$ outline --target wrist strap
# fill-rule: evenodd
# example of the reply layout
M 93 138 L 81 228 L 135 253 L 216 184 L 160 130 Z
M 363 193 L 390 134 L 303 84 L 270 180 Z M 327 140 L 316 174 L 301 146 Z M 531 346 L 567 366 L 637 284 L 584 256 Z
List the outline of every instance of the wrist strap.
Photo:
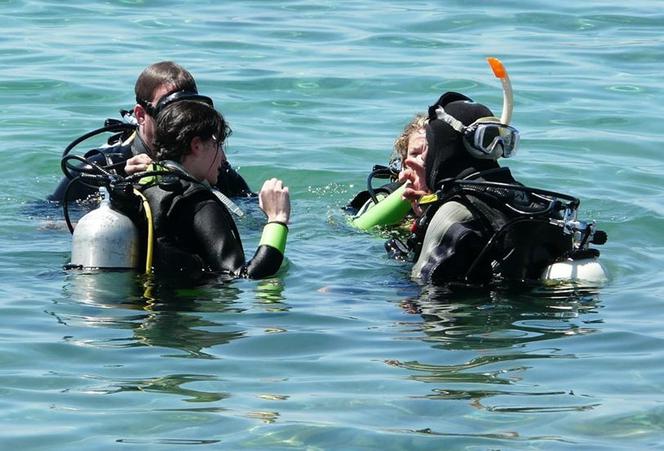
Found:
M 264 227 L 259 245 L 266 245 L 274 248 L 284 254 L 287 239 L 288 229 L 286 225 L 280 222 L 269 222 Z

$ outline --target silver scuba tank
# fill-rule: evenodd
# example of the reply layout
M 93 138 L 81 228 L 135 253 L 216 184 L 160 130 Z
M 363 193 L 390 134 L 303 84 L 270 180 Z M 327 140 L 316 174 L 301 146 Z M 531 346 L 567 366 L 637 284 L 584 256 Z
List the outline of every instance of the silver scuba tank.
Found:
M 132 269 L 137 267 L 139 263 L 139 233 L 137 228 L 127 216 L 111 208 L 110 197 L 106 188 L 101 186 L 100 191 L 102 199 L 99 207 L 83 216 L 75 227 L 72 240 L 71 266 L 80 267 L 87 269 L 97 268 L 104 269 Z
M 589 243 L 603 245 L 608 238 L 605 232 L 597 230 L 594 222 L 576 220 L 576 211 L 567 210 L 562 223 L 566 233 L 572 234 L 574 249 L 583 253 L 576 258 L 562 257 L 544 269 L 540 279 L 546 284 L 555 284 L 563 282 L 569 282 L 599 286 L 605 284 L 609 279 L 608 272 L 599 259 L 599 251 L 589 249 Z
M 605 284 L 609 280 L 608 273 L 598 258 L 585 258 L 577 260 L 567 259 L 557 261 L 545 268 L 541 277 L 545 284 L 565 282 L 572 282 L 596 285 L 597 286 Z

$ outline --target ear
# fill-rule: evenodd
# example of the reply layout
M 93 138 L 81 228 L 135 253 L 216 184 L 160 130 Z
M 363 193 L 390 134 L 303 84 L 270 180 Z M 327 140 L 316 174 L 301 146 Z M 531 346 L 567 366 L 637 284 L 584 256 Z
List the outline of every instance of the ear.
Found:
M 204 143 L 199 136 L 195 136 L 192 140 L 190 144 L 190 153 L 197 156 L 198 155 L 203 153 L 205 149 Z
M 134 111 L 134 116 L 138 124 L 142 126 L 144 124 L 147 113 L 142 105 L 138 104 L 136 104 L 133 111 Z

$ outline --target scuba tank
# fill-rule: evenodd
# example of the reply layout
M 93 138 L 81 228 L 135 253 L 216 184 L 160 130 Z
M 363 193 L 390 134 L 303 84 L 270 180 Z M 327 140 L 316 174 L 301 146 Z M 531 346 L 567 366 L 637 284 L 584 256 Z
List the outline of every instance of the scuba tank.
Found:
M 563 282 L 576 282 L 597 285 L 605 284 L 609 279 L 608 272 L 599 259 L 599 250 L 589 247 L 589 244 L 603 245 L 607 240 L 607 235 L 604 231 L 596 229 L 595 222 L 578 221 L 575 216 L 564 221 L 565 232 L 572 234 L 575 245 L 574 251 L 558 259 L 544 269 L 540 278 L 545 284 L 555 284 Z
M 573 282 L 590 284 L 595 285 L 602 285 L 608 281 L 608 273 L 597 257 L 575 259 L 567 259 L 558 261 L 548 266 L 543 272 L 541 279 L 545 284 L 553 284 L 565 282 Z
M 102 199 L 100 206 L 96 209 L 88 213 L 80 219 L 73 233 L 71 262 L 70 266 L 88 269 L 94 268 L 115 269 L 135 269 L 139 264 L 140 251 L 139 240 L 139 231 L 130 218 L 111 207 L 110 195 L 106 187 L 99 187 Z

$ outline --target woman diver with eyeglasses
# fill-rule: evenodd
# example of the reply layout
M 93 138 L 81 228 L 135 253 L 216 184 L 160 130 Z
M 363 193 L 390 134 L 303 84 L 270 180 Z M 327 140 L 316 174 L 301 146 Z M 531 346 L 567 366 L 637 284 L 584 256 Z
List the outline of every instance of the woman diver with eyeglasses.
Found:
M 122 111 L 124 121 L 107 119 L 104 127 L 88 133 L 73 141 L 64 152 L 63 158 L 68 157 L 71 150 L 89 138 L 105 132 L 116 132 L 108 141 L 108 146 L 88 151 L 82 158 L 77 157 L 82 164 L 79 170 L 68 170 L 47 200 L 62 203 L 83 200 L 98 193 L 98 187 L 86 183 L 83 179 L 72 180 L 77 176 L 83 174 L 88 169 L 95 172 L 89 165 L 97 165 L 123 177 L 145 170 L 157 153 L 154 147 L 155 121 L 159 112 L 169 104 L 183 100 L 200 100 L 212 105 L 212 99 L 198 94 L 197 86 L 192 74 L 180 65 L 170 61 L 163 61 L 146 66 L 137 79 L 135 85 L 136 104 L 131 112 Z M 255 196 L 242 176 L 232 168 L 228 161 L 224 160 L 219 170 L 219 181 L 216 188 L 227 197 L 251 197 Z
M 223 143 L 231 131 L 222 115 L 207 102 L 191 99 L 170 103 L 160 111 L 156 120 L 155 140 L 158 160 L 151 168 L 152 175 L 141 179 L 141 192 L 148 202 L 151 213 L 154 250 L 153 264 L 155 272 L 162 275 L 181 275 L 195 279 L 207 273 L 226 275 L 233 277 L 263 278 L 275 274 L 283 261 L 290 215 L 290 198 L 288 188 L 279 180 L 273 178 L 265 182 L 259 194 L 259 205 L 267 217 L 260 243 L 252 259 L 246 262 L 241 239 L 227 205 L 210 187 L 218 183 L 219 168 L 224 158 Z

